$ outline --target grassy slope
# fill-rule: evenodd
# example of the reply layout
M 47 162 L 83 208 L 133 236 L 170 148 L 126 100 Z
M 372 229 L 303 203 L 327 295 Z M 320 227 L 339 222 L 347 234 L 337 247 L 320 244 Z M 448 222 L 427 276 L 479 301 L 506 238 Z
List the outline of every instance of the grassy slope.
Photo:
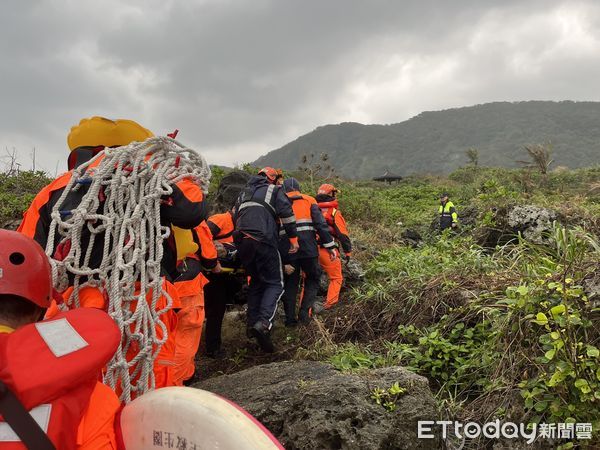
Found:
M 305 330 L 290 331 L 280 328 L 275 331 L 281 352 L 267 357 L 243 342 L 243 323 L 235 318 L 231 326 L 238 331 L 224 341 L 229 346 L 230 358 L 216 363 L 200 360 L 203 376 L 236 371 L 251 365 L 292 357 L 323 359 L 332 362 L 343 371 L 395 364 L 405 365 L 428 377 L 445 411 L 451 416 L 484 420 L 497 417 L 515 420 L 576 421 L 596 421 L 599 416 L 600 372 L 598 309 L 584 295 L 581 285 L 598 274 L 598 254 L 590 243 L 600 235 L 600 168 L 555 172 L 546 179 L 515 170 L 463 168 L 446 178 L 411 178 L 391 187 L 369 182 L 338 182 L 342 190 L 340 201 L 358 249 L 355 254 L 368 271 L 364 283 L 344 292 L 340 307 Z M 536 204 L 558 210 L 570 229 L 545 248 L 524 243 L 493 249 L 482 249 L 473 238 L 482 227 L 497 227 L 495 212 L 511 204 Z M 0 177 L 1 221 L 18 218 L 37 190 L 48 181 L 42 174 L 23 173 L 18 177 Z M 459 236 L 438 236 L 429 229 L 435 214 L 438 192 L 449 190 L 460 212 L 475 207 L 474 224 Z M 407 227 L 422 233 L 425 241 L 417 248 L 405 245 L 400 235 Z M 305 184 L 305 192 L 313 192 L 317 186 Z M 584 228 L 574 233 L 575 226 Z
M 570 421 L 598 423 L 600 399 L 600 307 L 586 297 L 583 287 L 588 280 L 600 277 L 598 268 L 600 225 L 600 168 L 554 172 L 547 179 L 516 170 L 463 168 L 446 178 L 413 178 L 393 187 L 364 183 L 342 184 L 341 205 L 362 251 L 356 253 L 368 269 L 364 284 L 345 294 L 344 304 L 336 313 L 328 315 L 299 355 L 329 360 L 344 371 L 394 364 L 406 365 L 429 378 L 447 415 L 484 421 L 497 417 L 520 421 Z M 499 227 L 500 212 L 511 204 L 532 204 L 556 209 L 568 229 L 559 228 L 547 247 L 522 242 L 493 249 L 479 247 L 474 238 L 484 229 Z M 449 190 L 459 210 L 474 209 L 474 224 L 457 236 L 440 236 L 431 232 L 430 225 L 435 216 L 436 193 Z M 425 242 L 416 248 L 403 244 L 400 234 L 406 226 L 422 233 Z

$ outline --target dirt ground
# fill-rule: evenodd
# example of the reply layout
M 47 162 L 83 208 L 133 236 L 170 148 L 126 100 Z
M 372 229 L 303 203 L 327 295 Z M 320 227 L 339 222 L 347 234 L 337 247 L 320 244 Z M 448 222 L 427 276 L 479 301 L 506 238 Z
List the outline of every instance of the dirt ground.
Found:
M 262 352 L 255 340 L 246 337 L 245 307 L 235 306 L 226 313 L 223 324 L 222 341 L 222 347 L 225 351 L 225 355 L 220 358 L 210 358 L 205 355 L 204 334 L 196 358 L 196 374 L 185 384 L 190 384 L 216 376 L 224 374 L 231 374 L 253 366 L 267 363 L 292 359 L 301 342 L 302 331 L 307 329 L 302 327 L 290 328 L 283 327 L 283 315 L 282 308 L 279 308 L 272 334 L 272 337 L 276 351 L 270 355 Z

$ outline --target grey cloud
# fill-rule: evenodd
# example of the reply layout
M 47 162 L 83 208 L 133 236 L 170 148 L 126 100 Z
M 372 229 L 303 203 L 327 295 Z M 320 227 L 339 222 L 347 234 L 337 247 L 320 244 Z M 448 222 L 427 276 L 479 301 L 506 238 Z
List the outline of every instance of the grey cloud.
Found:
M 174 1 L 88 2 L 60 0 L 31 2 L 14 1 L 0 17 L 0 51 L 4 61 L 0 67 L 0 146 L 33 145 L 44 150 L 42 159 L 50 169 L 57 158 L 64 158 L 66 132 L 82 117 L 98 114 L 132 118 L 161 134 L 179 127 L 183 141 L 205 152 L 212 162 L 248 161 L 322 124 L 350 120 L 377 122 L 397 122 L 426 109 L 437 109 L 494 100 L 545 99 L 593 99 L 599 68 L 595 58 L 567 52 L 574 44 L 565 44 L 556 29 L 528 30 L 526 26 L 553 23 L 544 17 L 559 10 L 582 12 L 587 28 L 580 38 L 599 37 L 597 8 L 593 2 L 529 1 L 400 2 L 396 1 L 216 1 L 178 2 Z M 515 70 L 515 57 L 532 61 L 532 72 Z

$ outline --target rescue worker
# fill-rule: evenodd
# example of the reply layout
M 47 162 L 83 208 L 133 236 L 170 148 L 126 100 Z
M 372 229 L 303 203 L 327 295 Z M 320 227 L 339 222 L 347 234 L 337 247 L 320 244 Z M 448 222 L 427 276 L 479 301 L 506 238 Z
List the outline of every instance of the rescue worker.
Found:
M 206 222 L 211 232 L 217 250 L 220 263 L 224 270 L 219 273 L 211 273 L 207 275 L 210 282 L 204 287 L 206 318 L 205 335 L 206 355 L 212 358 L 224 357 L 221 338 L 222 325 L 227 305 L 234 303 L 234 298 L 242 288 L 243 282 L 235 272 L 240 266 L 233 238 L 234 226 L 234 214 L 231 210 L 224 213 L 216 214 L 209 217 Z
M 458 217 L 455 206 L 449 199 L 449 193 L 443 193 L 440 197 L 440 205 L 438 209 L 438 213 L 440 217 L 440 228 L 442 231 L 446 229 L 451 228 L 455 229 L 458 225 Z
M 328 252 L 328 257 L 331 262 L 337 260 L 336 244 L 328 230 L 327 224 L 314 198 L 301 192 L 300 183 L 294 178 L 287 178 L 283 184 L 287 196 L 292 202 L 293 210 L 296 220 L 299 245 L 298 252 L 290 256 L 288 263 L 294 270 L 286 270 L 283 300 L 286 318 L 285 326 L 295 326 L 298 322 L 307 323 L 310 319 L 309 313 L 314 304 L 318 289 L 321 272 L 318 261 L 319 251 L 317 240 L 317 234 L 321 248 Z M 304 288 L 298 315 L 296 317 L 296 300 L 301 279 L 301 271 L 304 276 Z M 282 229 L 283 241 L 284 245 L 290 245 Z M 285 247 L 280 247 L 282 254 L 286 254 Z
M 352 254 L 352 246 L 345 220 L 339 208 L 339 204 L 337 198 L 338 190 L 331 184 L 324 184 L 319 187 L 317 194 L 316 199 L 329 228 L 329 232 L 339 244 L 345 256 L 346 262 L 348 262 Z M 319 251 L 319 262 L 323 270 L 326 272 L 329 282 L 327 297 L 324 308 L 329 309 L 338 303 L 341 289 L 343 283 L 342 264 L 340 259 L 331 260 L 326 249 L 322 248 Z
M 115 418 L 120 408 L 120 403 L 116 395 L 109 387 L 98 382 L 102 369 L 117 349 L 120 339 L 119 329 L 105 312 L 90 308 L 83 308 L 62 313 L 53 320 L 40 322 L 53 296 L 50 265 L 43 250 L 33 239 L 16 232 L 0 229 L 0 352 L 2 359 L 0 366 L 0 427 L 0 449 L 116 449 Z
M 256 338 L 264 352 L 274 352 L 270 334 L 277 305 L 283 293 L 284 284 L 281 259 L 278 249 L 279 222 L 283 226 L 290 242 L 289 253 L 296 253 L 299 249 L 295 217 L 290 203 L 281 186 L 277 185 L 280 176 L 274 168 L 264 167 L 257 175 L 252 177 L 237 199 L 236 206 L 234 241 L 241 263 L 250 279 L 248 295 L 248 336 Z
M 205 316 L 205 308 L 204 289 L 209 281 L 202 270 L 209 270 L 219 274 L 221 268 L 217 256 L 217 251 L 214 245 L 211 233 L 205 221 L 194 229 L 192 235 L 195 245 L 195 252 L 187 254 L 185 258 L 178 262 L 181 275 L 173 281 L 179 296 L 179 307 L 175 310 L 177 317 L 177 324 L 174 333 L 175 341 L 173 375 L 173 384 L 181 385 L 192 377 L 196 369 L 195 358 L 200 342 Z
M 106 148 L 124 146 L 136 141 L 144 141 L 154 134 L 133 121 L 120 119 L 114 121 L 100 117 L 80 120 L 79 125 L 72 127 L 67 139 L 71 152 L 68 159 L 69 171 L 60 176 L 39 192 L 26 212 L 18 231 L 34 238 L 42 247 L 46 247 L 52 209 L 61 196 L 73 173 L 73 169 L 88 161 Z M 161 224 L 166 226 L 173 225 L 185 229 L 191 229 L 199 225 L 207 216 L 206 205 L 202 189 L 189 179 L 185 179 L 172 186 L 173 192 L 161 205 Z M 176 258 L 174 237 L 172 236 L 164 243 L 163 270 L 172 278 L 176 277 Z M 67 210 L 76 208 L 87 189 L 85 185 L 81 185 L 77 191 L 69 194 L 63 207 Z M 92 252 L 91 261 L 101 261 L 103 248 L 103 234 L 98 234 Z M 83 250 L 87 246 L 91 233 L 85 229 L 81 236 Z M 55 249 L 60 238 L 57 233 Z M 99 158 L 95 165 L 101 163 Z
M 69 171 L 60 176 L 39 192 L 26 212 L 18 231 L 36 240 L 42 247 L 46 248 L 52 210 L 73 175 L 73 170 L 102 152 L 106 148 L 127 145 L 135 141 L 143 141 L 153 136 L 152 132 L 131 120 L 112 120 L 100 117 L 93 117 L 89 119 L 82 119 L 78 125 L 72 127 L 66 141 L 71 151 L 68 160 Z M 174 336 L 177 320 L 175 309 L 181 308 L 178 294 L 171 281 L 179 276 L 177 269 L 177 245 L 174 232 L 165 242 L 161 269 L 164 281 L 164 288 L 173 300 L 172 308 L 160 317 L 165 324 L 169 335 L 155 361 L 154 369 L 157 388 L 174 384 L 173 373 L 175 345 Z M 202 189 L 189 179 L 184 179 L 172 186 L 173 191 L 169 198 L 164 199 L 160 212 L 161 224 L 165 226 L 176 226 L 185 229 L 191 229 L 197 226 L 206 218 L 206 206 Z M 80 306 L 106 309 L 106 298 L 98 289 L 87 287 L 80 291 Z M 99 266 L 103 255 L 104 237 L 102 233 L 96 235 L 95 242 L 91 252 L 90 267 Z M 75 209 L 88 189 L 86 185 L 81 185 L 78 190 L 68 193 L 65 210 Z M 82 255 L 85 255 L 91 234 L 88 229 L 84 227 L 81 238 Z M 53 258 L 60 260 L 62 248 L 59 244 L 60 237 L 57 233 L 54 245 L 55 251 Z M 166 299 L 162 296 L 160 302 L 156 307 L 158 311 L 166 306 Z M 162 329 L 157 327 L 158 336 L 162 336 Z M 94 163 L 94 167 L 100 163 L 101 156 Z M 65 292 L 65 300 L 72 290 Z

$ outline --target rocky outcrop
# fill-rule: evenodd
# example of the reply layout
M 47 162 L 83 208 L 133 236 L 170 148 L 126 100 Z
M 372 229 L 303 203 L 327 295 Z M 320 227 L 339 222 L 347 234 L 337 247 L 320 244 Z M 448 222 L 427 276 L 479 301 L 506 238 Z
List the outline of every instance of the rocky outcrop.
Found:
M 11 220 L 3 222 L 0 224 L 0 228 L 9 230 L 16 231 L 21 222 L 21 220 Z
M 434 439 L 417 439 L 417 420 L 438 420 L 438 410 L 426 379 L 400 367 L 394 367 L 372 370 L 359 374 L 341 373 L 328 364 L 310 361 L 288 361 L 258 366 L 230 375 L 224 375 L 206 380 L 194 386 L 213 392 L 232 400 L 244 407 L 278 437 L 286 449 L 440 449 L 440 442 Z M 406 391 L 394 400 L 393 412 L 377 403 L 372 397 L 376 387 L 387 391 L 395 382 Z
M 509 210 L 508 215 L 508 226 L 515 232 L 520 232 L 524 238 L 534 243 L 543 244 L 548 242 L 548 238 L 547 234 L 552 230 L 553 222 L 558 219 L 557 213 L 551 210 L 533 205 L 526 205 L 524 206 L 516 206 Z
M 358 284 L 365 276 L 365 272 L 360 262 L 352 258 L 347 263 L 343 260 L 342 265 L 342 271 L 344 279 L 344 286 L 347 287 Z M 319 296 L 326 296 L 329 284 L 328 278 L 325 272 L 322 270 L 319 286 Z
M 251 176 L 246 172 L 237 170 L 233 170 L 223 177 L 220 182 L 213 202 L 213 208 L 215 212 L 223 212 L 232 208 L 240 192 L 246 185 Z
M 489 223 L 476 229 L 474 233 L 475 240 L 481 245 L 485 247 L 492 248 L 498 245 L 503 245 L 517 240 L 520 234 L 525 239 L 531 242 L 539 244 L 545 244 L 549 243 L 549 236 L 553 227 L 553 222 L 559 220 L 559 216 L 555 211 L 534 205 L 517 205 L 515 206 L 503 207 L 491 211 L 487 214 Z
M 405 245 L 413 247 L 417 247 L 423 240 L 422 236 L 418 231 L 411 229 L 405 229 L 401 234 L 402 241 Z

